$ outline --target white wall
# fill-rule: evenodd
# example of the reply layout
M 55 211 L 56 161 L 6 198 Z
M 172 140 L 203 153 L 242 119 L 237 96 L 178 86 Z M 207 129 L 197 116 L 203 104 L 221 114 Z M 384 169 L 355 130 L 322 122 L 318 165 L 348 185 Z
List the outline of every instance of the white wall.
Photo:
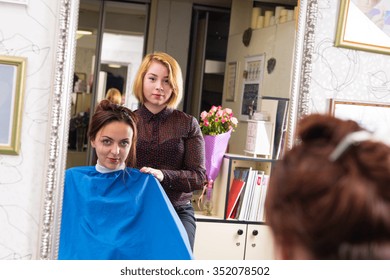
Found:
M 42 194 L 44 183 L 46 162 L 45 157 L 49 122 L 48 117 L 50 108 L 53 80 L 56 45 L 56 35 L 59 1 L 42 0 L 40 1 L 29 1 L 28 6 L 16 4 L 0 2 L 0 55 L 18 56 L 27 57 L 27 68 L 21 131 L 21 145 L 20 154 L 15 156 L 0 155 L 0 259 L 33 259 L 37 257 L 41 211 Z
M 149 33 L 148 44 L 148 52 L 159 51 L 165 52 L 173 56 L 178 61 L 183 73 L 183 78 L 185 81 L 189 47 L 189 37 L 191 26 L 192 4 L 192 0 L 154 0 L 151 9 L 152 9 L 151 14 L 156 17 L 152 19 L 150 28 L 154 30 Z M 182 107 L 182 102 L 179 106 L 180 110 Z
M 226 65 L 230 62 L 238 62 L 238 72 L 236 80 L 235 102 L 225 101 L 227 81 L 225 80 L 222 106 L 230 108 L 233 110 L 235 116 L 240 120 L 236 130 L 231 137 L 229 149 L 229 153 L 244 154 L 246 140 L 247 126 L 245 119 L 240 117 L 243 93 L 243 72 L 245 69 L 246 58 L 258 55 L 264 55 L 264 75 L 260 86 L 259 97 L 265 96 L 289 98 L 290 92 L 295 36 L 295 22 L 293 21 L 253 30 L 251 40 L 249 45 L 245 46 L 242 41 L 244 31 L 251 26 L 251 17 L 253 4 L 251 0 L 233 0 L 232 5 L 232 9 Z M 271 58 L 276 58 L 276 65 L 274 71 L 270 73 L 267 72 L 267 61 Z M 260 99 L 258 99 L 257 110 L 263 110 Z M 227 77 L 225 72 L 225 78 Z

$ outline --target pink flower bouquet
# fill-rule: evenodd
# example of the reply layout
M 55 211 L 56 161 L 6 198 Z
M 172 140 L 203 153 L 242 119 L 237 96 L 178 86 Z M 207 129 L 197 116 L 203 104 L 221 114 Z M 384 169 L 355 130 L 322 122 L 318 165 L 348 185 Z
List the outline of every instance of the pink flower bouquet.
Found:
M 204 187 L 203 191 L 199 199 L 198 204 L 201 209 L 200 204 L 203 204 L 203 209 L 206 213 L 206 215 L 211 215 L 212 207 L 212 193 L 213 183 L 219 173 L 223 158 L 227 148 L 231 133 L 237 126 L 238 120 L 234 117 L 231 109 L 229 108 L 222 109 L 222 106 L 212 106 L 209 112 L 203 111 L 200 116 L 201 117 L 200 124 L 201 129 L 204 136 L 205 144 L 205 151 L 206 171 L 208 182 Z
M 200 124 L 201 129 L 204 136 L 205 143 L 206 173 L 209 180 L 214 180 L 218 175 L 224 154 L 227 148 L 231 133 L 237 127 L 238 121 L 233 115 L 232 109 L 228 108 L 222 109 L 222 106 L 212 106 L 209 112 L 203 111 L 200 116 L 201 117 Z
M 237 127 L 238 121 L 233 115 L 232 109 L 228 108 L 222 109 L 221 105 L 217 107 L 213 105 L 209 112 L 203 111 L 200 116 L 201 118 L 200 125 L 203 135 L 217 135 L 225 133 L 231 130 L 233 131 Z

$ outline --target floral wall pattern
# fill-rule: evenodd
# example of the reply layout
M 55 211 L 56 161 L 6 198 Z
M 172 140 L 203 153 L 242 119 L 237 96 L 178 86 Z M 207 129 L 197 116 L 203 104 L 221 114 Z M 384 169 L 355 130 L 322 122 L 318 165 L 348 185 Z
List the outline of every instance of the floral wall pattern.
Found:
M 335 47 L 334 46 L 339 10 L 339 1 L 318 1 L 318 16 L 315 35 L 315 47 L 313 56 L 312 75 L 312 80 L 310 92 L 311 100 L 311 112 L 316 112 L 323 113 L 328 111 L 327 99 L 332 98 L 360 101 L 385 102 L 390 102 L 390 57 L 386 55 Z
M 26 87 L 24 96 L 21 137 L 21 148 L 20 155 L 16 156 L 0 155 L 0 260 L 13 259 L 35 259 L 37 255 L 41 212 L 42 191 L 44 184 L 45 172 L 44 168 L 48 126 L 54 68 L 58 6 L 59 1 L 40 0 L 36 1 L 29 1 L 28 5 L 13 4 L 0 1 L 0 55 L 27 57 Z

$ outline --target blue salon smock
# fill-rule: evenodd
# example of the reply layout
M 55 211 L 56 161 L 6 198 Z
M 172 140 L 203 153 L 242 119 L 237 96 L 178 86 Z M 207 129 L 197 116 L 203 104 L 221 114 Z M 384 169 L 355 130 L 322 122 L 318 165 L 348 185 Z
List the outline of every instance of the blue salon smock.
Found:
M 109 173 L 99 173 L 94 166 L 72 167 L 66 171 L 62 215 L 60 241 L 58 259 L 87 260 L 121 259 L 130 260 L 172 260 L 193 259 L 192 254 L 185 229 L 160 184 L 152 175 L 142 173 L 136 169 L 128 168 Z

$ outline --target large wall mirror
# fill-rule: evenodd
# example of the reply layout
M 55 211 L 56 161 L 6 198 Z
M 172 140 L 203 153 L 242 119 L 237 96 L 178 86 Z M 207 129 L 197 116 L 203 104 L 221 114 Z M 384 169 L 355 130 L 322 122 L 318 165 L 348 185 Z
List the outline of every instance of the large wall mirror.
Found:
M 80 113 L 79 105 L 87 106 L 86 110 L 99 99 L 107 88 L 108 75 L 125 76 L 122 87 L 126 94 L 125 104 L 132 109 L 133 101 L 128 96 L 129 92 L 127 88 L 131 82 L 132 71 L 137 68 L 137 62 L 131 61 L 118 61 L 110 55 L 113 50 L 109 49 L 107 53 L 102 51 L 102 45 L 111 40 L 117 42 L 124 34 L 132 38 L 126 38 L 142 48 L 140 62 L 144 47 L 143 38 L 147 29 L 148 4 L 139 4 L 134 3 L 131 10 L 137 14 L 134 18 L 126 20 L 144 21 L 143 26 L 138 30 L 129 31 L 115 25 L 115 20 L 106 21 L 101 19 L 119 11 L 125 11 L 124 3 L 116 3 L 112 1 L 72 0 L 61 0 L 61 8 L 57 54 L 55 81 L 51 126 L 51 137 L 48 151 L 50 164 L 47 173 L 44 191 L 44 216 L 40 236 L 40 259 L 56 259 L 58 254 L 58 247 L 60 231 L 64 170 L 69 166 L 68 153 L 68 142 L 71 120 L 74 115 Z M 311 55 L 314 43 L 314 32 L 317 9 L 317 0 L 299 0 L 300 7 L 297 22 L 297 29 L 291 90 L 288 124 L 287 144 L 290 148 L 294 142 L 294 133 L 297 120 L 309 112 L 309 92 Z M 84 139 L 80 136 L 82 142 L 76 142 L 76 151 L 88 154 Z M 98 33 L 94 34 L 92 30 L 87 29 L 96 23 L 96 16 L 99 22 Z M 74 75 L 78 75 L 79 82 L 76 93 L 72 84 Z M 77 30 L 81 31 L 81 25 L 93 34 L 75 34 Z M 95 14 L 88 21 L 84 22 L 85 13 Z M 84 51 L 82 58 L 78 57 L 80 51 Z M 85 58 L 85 63 L 77 60 Z M 84 92 L 85 96 L 78 99 Z M 84 97 L 93 101 L 83 100 Z M 104 2 L 113 2 L 110 4 Z

